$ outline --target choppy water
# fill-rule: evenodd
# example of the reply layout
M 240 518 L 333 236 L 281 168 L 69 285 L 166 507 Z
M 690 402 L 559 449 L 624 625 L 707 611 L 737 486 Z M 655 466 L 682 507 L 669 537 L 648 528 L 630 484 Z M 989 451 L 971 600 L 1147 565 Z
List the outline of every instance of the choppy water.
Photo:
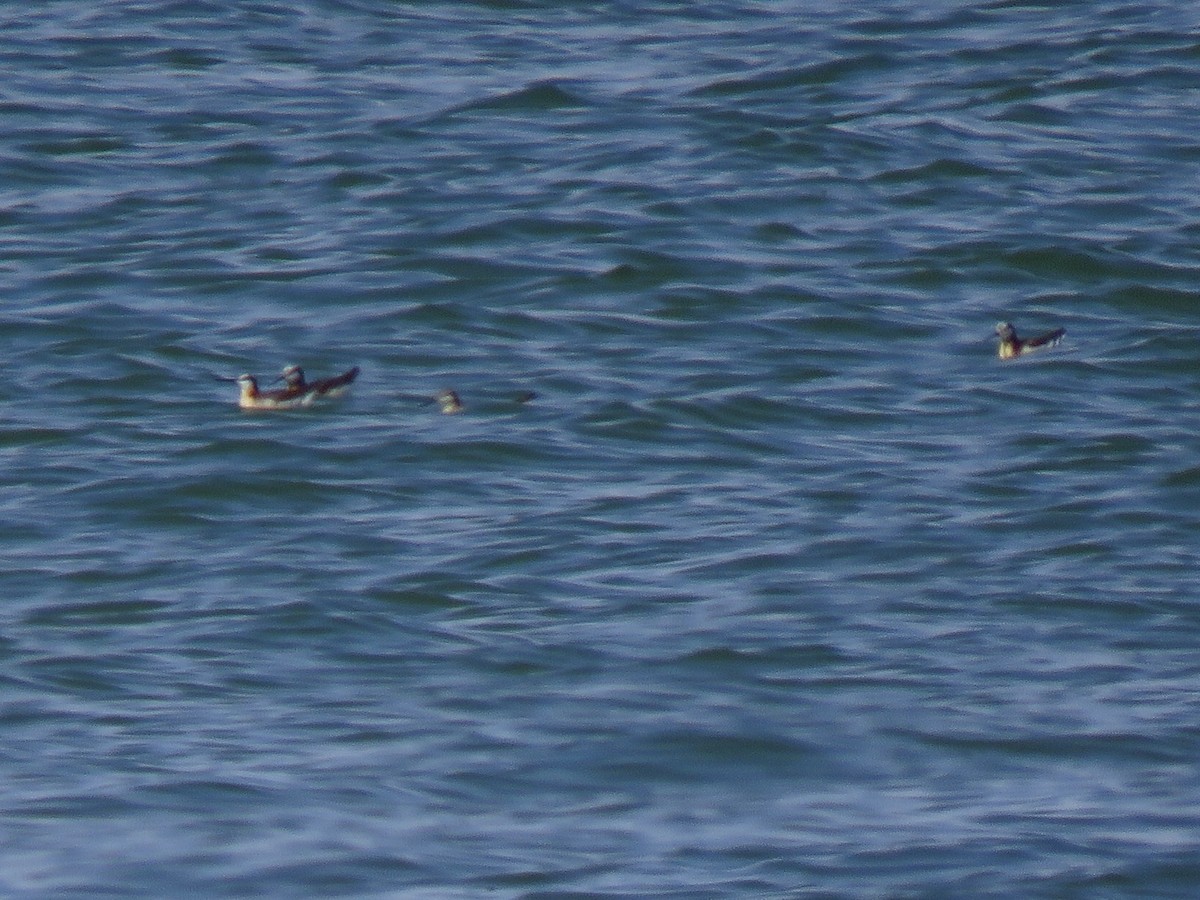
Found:
M 1181 3 L 652 3 L 59 3 L 0 10 L 0 588 L 0 891 L 7 896 L 1190 897 L 1200 892 L 1200 692 L 1198 369 L 1200 12 Z M 317 375 L 362 366 L 353 397 L 335 407 L 272 415 L 241 414 L 216 374 L 272 376 L 291 361 Z M 1066 326 L 1063 347 L 1006 365 L 996 361 L 991 328 L 1003 317 L 1027 331 Z M 450 386 L 468 409 L 445 417 L 422 399 Z

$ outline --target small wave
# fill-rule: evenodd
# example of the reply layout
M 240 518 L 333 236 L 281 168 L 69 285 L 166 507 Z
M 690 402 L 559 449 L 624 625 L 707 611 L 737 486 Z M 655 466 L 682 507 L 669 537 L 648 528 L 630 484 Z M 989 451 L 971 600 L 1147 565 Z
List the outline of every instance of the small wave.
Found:
M 584 108 L 588 105 L 581 97 L 552 81 L 539 81 L 513 91 L 491 96 L 456 107 L 454 112 L 539 112 L 566 109 Z
M 895 61 L 891 56 L 877 52 L 868 52 L 823 61 L 803 66 L 778 70 L 767 70 L 752 76 L 720 79 L 695 89 L 690 94 L 696 97 L 722 97 L 783 91 L 797 88 L 829 85 L 856 75 L 884 70 Z
M 1000 173 L 996 169 L 979 165 L 968 161 L 950 158 L 942 158 L 916 166 L 893 169 L 876 175 L 872 180 L 884 184 L 899 184 L 916 183 L 926 187 L 941 181 L 963 179 L 995 179 Z

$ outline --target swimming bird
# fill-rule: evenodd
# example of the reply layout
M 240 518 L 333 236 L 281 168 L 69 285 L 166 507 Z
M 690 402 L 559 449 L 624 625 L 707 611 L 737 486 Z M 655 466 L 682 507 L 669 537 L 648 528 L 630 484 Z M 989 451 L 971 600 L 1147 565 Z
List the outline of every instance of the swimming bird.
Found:
M 285 392 L 291 395 L 307 397 L 309 402 L 318 399 L 332 399 L 345 393 L 356 378 L 360 370 L 357 366 L 339 375 L 311 382 L 306 381 L 304 373 L 300 366 L 293 364 L 286 367 L 276 381 L 282 380 L 286 382 Z
M 297 393 L 288 388 L 266 391 L 260 390 L 257 381 L 253 375 L 243 374 L 234 379 L 240 388 L 238 404 L 241 409 L 269 410 L 292 409 L 307 405 L 309 395 L 305 393 Z
M 440 410 L 443 414 L 455 414 L 461 412 L 464 408 L 463 404 L 459 395 L 453 390 L 448 389 L 440 392 L 434 397 L 434 401 L 438 403 Z
M 1065 328 L 1058 328 L 1054 330 L 1030 339 L 1022 339 L 1018 337 L 1012 325 L 1007 322 L 999 322 L 996 327 L 996 333 L 1000 339 L 998 354 L 1000 359 L 1011 359 L 1036 349 L 1058 345 L 1065 334 Z
M 460 395 L 454 389 L 445 389 L 423 402 L 438 404 L 440 411 L 444 414 L 456 414 L 464 411 L 465 405 Z M 518 405 L 526 405 L 538 397 L 534 391 L 524 391 L 513 397 L 512 402 Z

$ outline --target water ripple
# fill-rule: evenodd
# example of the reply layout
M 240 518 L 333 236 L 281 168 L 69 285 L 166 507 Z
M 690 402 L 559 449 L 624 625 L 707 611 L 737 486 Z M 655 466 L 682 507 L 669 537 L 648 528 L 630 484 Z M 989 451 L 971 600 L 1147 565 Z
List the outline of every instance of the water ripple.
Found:
M 105 7 L 67 0 L 3 11 L 0 239 L 3 246 L 0 533 L 7 599 L 0 614 L 6 785 L 0 890 L 18 896 L 229 894 L 946 895 L 1188 893 L 1196 832 L 1190 781 L 1197 500 L 1195 388 L 1194 11 L 1157 3 L 1059 8 L 1021 2 L 841 9 L 805 3 L 621 4 L 595 9 L 519 1 L 409 7 L 363 0 L 308 5 L 153 2 Z M 345 401 L 281 415 L 243 414 L 225 377 L 249 370 L 268 380 L 291 362 L 314 374 L 363 368 Z M 1024 332 L 1066 327 L 1061 347 L 1005 364 L 996 359 L 993 326 L 1008 318 Z M 430 398 L 447 387 L 463 396 L 463 412 L 444 416 Z

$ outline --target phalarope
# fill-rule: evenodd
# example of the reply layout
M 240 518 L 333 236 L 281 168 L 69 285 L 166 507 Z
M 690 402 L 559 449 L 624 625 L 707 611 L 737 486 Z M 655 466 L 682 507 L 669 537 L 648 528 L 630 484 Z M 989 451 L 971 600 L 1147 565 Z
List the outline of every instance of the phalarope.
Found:
M 455 414 L 461 412 L 464 408 L 463 404 L 459 395 L 453 390 L 447 389 L 438 393 L 434 398 L 443 414 Z
M 431 398 L 425 398 L 424 403 L 436 403 L 443 414 L 455 414 L 463 412 L 466 407 L 459 393 L 452 389 L 444 389 Z M 524 391 L 514 396 L 511 402 L 517 405 L 525 405 L 536 399 L 538 395 L 532 391 Z
M 1000 339 L 998 354 L 1000 359 L 1011 359 L 1036 349 L 1058 345 L 1065 334 L 1065 328 L 1058 328 L 1054 330 L 1030 339 L 1022 339 L 1018 337 L 1012 325 L 1007 322 L 1000 322 L 996 327 L 996 333 Z
M 257 381 L 253 375 L 243 374 L 234 379 L 240 388 L 238 403 L 239 408 L 261 410 L 294 409 L 306 405 L 310 402 L 308 394 L 302 392 L 298 393 L 288 388 L 266 391 L 260 390 Z
M 242 374 L 234 380 L 218 376 L 219 380 L 231 380 L 236 382 L 240 389 L 238 404 L 242 409 L 269 410 L 294 409 L 311 405 L 317 401 L 342 396 L 358 375 L 360 369 L 356 366 L 343 374 L 309 383 L 305 381 L 302 370 L 297 366 L 288 366 L 276 381 L 284 380 L 288 383 L 284 388 L 273 390 L 261 390 L 255 377 L 249 374 Z
M 339 375 L 311 382 L 306 381 L 304 373 L 300 366 L 292 364 L 286 367 L 276 381 L 282 380 L 286 382 L 286 391 L 292 394 L 309 397 L 309 402 L 316 399 L 331 399 L 343 395 L 356 378 L 360 370 L 357 366 Z

